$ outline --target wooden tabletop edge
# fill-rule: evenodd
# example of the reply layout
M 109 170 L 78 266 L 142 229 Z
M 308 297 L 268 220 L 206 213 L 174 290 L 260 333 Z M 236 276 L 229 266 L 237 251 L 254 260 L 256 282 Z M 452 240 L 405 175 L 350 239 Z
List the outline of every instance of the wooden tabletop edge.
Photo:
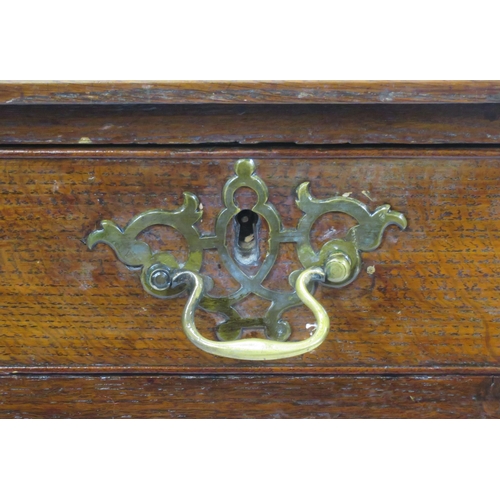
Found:
M 500 103 L 500 81 L 471 80 L 452 81 L 304 81 L 0 81 L 0 105 L 96 104 L 202 104 L 206 103 L 231 104 L 397 104 Z

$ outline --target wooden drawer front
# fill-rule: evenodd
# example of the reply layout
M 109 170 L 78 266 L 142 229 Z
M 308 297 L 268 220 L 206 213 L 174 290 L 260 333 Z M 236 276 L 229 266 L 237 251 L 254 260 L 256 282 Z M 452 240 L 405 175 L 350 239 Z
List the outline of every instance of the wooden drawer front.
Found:
M 1 183 L 0 254 L 0 364 L 4 373 L 19 371 L 97 371 L 261 373 L 281 372 L 298 373 L 497 373 L 500 359 L 500 308 L 497 295 L 500 289 L 500 149 L 296 149 L 209 149 L 189 150 L 157 149 L 3 150 L 0 154 Z M 175 209 L 181 205 L 183 191 L 197 194 L 205 211 L 199 229 L 210 234 L 222 205 L 221 191 L 238 158 L 254 158 L 259 174 L 269 187 L 270 200 L 280 212 L 285 227 L 295 227 L 302 214 L 295 204 L 295 191 L 300 182 L 311 181 L 311 193 L 319 199 L 349 193 L 373 209 L 385 203 L 406 215 L 409 227 L 404 231 L 390 225 L 378 250 L 363 254 L 363 268 L 357 280 L 343 289 L 319 288 L 315 295 L 331 316 L 330 337 L 317 350 L 296 358 L 270 362 L 250 362 L 219 358 L 202 352 L 187 340 L 179 323 L 186 297 L 164 300 L 151 297 L 142 288 L 138 273 L 122 264 L 108 246 L 100 245 L 90 252 L 82 240 L 105 218 L 124 226 L 133 216 L 151 208 Z M 289 273 L 301 267 L 292 243 L 281 244 L 279 260 L 264 283 L 271 288 L 287 289 Z M 141 236 L 156 250 L 170 250 L 181 259 L 186 255 L 187 245 L 173 229 L 153 228 Z M 348 217 L 331 215 L 321 218 L 313 228 L 313 241 L 319 247 L 330 238 L 342 236 L 353 223 Z M 215 293 L 238 287 L 212 251 L 206 251 L 202 271 L 215 279 Z M 307 337 L 312 315 L 304 306 L 285 313 L 293 328 L 292 341 Z M 214 325 L 221 319 L 198 310 L 197 326 L 208 338 L 214 338 Z M 260 299 L 246 299 L 239 308 L 243 315 L 257 314 L 268 305 Z M 241 207 L 252 208 L 254 193 L 244 189 L 237 195 Z M 266 226 L 263 222 L 262 233 L 265 242 Z M 366 272 L 373 265 L 375 273 Z

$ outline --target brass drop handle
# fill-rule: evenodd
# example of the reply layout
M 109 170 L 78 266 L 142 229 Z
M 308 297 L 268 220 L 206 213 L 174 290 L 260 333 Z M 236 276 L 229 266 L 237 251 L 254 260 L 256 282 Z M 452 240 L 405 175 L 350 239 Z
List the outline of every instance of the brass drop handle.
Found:
M 202 276 L 196 272 L 185 270 L 178 270 L 172 278 L 172 286 L 186 282 L 191 290 L 182 315 L 182 326 L 185 334 L 192 343 L 202 350 L 211 354 L 228 358 L 245 360 L 262 361 L 281 359 L 302 355 L 318 347 L 327 337 L 330 327 L 330 321 L 328 315 L 323 307 L 311 294 L 308 289 L 308 284 L 312 281 L 325 281 L 325 271 L 319 267 L 314 267 L 303 270 L 296 279 L 295 290 L 302 303 L 308 307 L 315 316 L 316 324 L 314 333 L 307 339 L 295 342 L 282 342 L 274 340 L 249 338 L 223 342 L 210 340 L 200 334 L 195 325 L 195 312 L 204 294 L 204 282 Z
M 201 234 L 197 226 L 203 215 L 203 206 L 194 194 L 185 191 L 183 206 L 173 211 L 154 209 L 138 214 L 123 229 L 111 220 L 101 220 L 101 227 L 88 235 L 86 242 L 90 250 L 98 243 L 105 243 L 113 249 L 120 261 L 133 268 L 141 269 L 141 283 L 146 292 L 159 299 L 171 299 L 181 296 L 187 289 L 189 294 L 182 318 L 183 330 L 190 340 L 201 349 L 215 355 L 246 360 L 272 360 L 297 356 L 313 350 L 323 342 L 329 331 L 330 321 L 324 309 L 312 295 L 308 285 L 319 281 L 323 286 L 336 289 L 346 286 L 354 281 L 362 269 L 361 252 L 373 251 L 380 245 L 385 228 L 393 224 L 404 230 L 407 223 L 404 214 L 392 210 L 388 204 L 380 205 L 372 212 L 360 201 L 350 197 L 338 196 L 322 200 L 312 197 L 308 182 L 302 182 L 297 188 L 296 204 L 304 214 L 295 228 L 284 228 L 279 211 L 268 201 L 268 189 L 264 181 L 255 173 L 256 165 L 251 159 L 236 161 L 234 176 L 228 179 L 222 190 L 223 208 L 217 217 L 214 234 Z M 154 252 L 147 243 L 139 239 L 140 234 L 149 228 L 162 225 L 172 227 L 181 233 L 189 245 L 188 257 L 181 263 L 168 251 Z M 312 228 L 318 218 L 330 212 L 344 213 L 354 218 L 359 223 L 350 228 L 345 237 L 328 240 L 317 252 L 310 241 Z M 272 290 L 263 284 L 278 256 L 281 243 L 294 243 L 302 269 L 294 270 L 289 276 L 290 290 L 282 291 Z M 210 279 L 201 275 L 204 251 L 216 249 L 223 266 L 240 285 L 239 289 L 221 297 L 210 294 Z M 291 334 L 291 326 L 281 317 L 285 311 L 302 304 L 306 305 L 316 317 L 316 327 L 310 338 L 296 342 L 287 342 Z M 194 315 L 198 306 L 206 311 L 223 315 L 226 320 L 217 326 L 217 341 L 206 339 L 196 329 Z M 261 317 L 249 318 L 242 316 L 235 306 L 251 294 L 268 301 L 271 305 Z M 235 201 L 235 192 L 242 187 L 252 189 L 258 198 L 251 210 L 239 207 Z M 266 256 L 260 257 L 259 230 L 261 218 L 266 221 L 268 228 Z M 241 339 L 242 331 L 249 328 L 264 328 L 266 339 Z M 237 237 L 233 245 L 228 245 L 228 229 L 231 225 L 237 228 Z M 254 274 L 249 274 L 249 267 L 257 268 Z

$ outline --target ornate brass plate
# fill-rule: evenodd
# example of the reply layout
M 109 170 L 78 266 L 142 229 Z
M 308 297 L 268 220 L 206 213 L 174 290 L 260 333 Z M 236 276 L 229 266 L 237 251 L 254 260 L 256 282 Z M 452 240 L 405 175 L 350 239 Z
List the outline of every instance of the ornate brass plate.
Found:
M 359 274 L 361 267 L 361 251 L 373 251 L 380 245 L 384 229 L 392 223 L 403 229 L 408 225 L 403 214 L 390 210 L 390 205 L 381 205 L 372 214 L 363 203 L 355 199 L 337 196 L 324 200 L 313 199 L 309 191 L 309 183 L 303 183 L 297 189 L 297 204 L 304 214 L 296 229 L 284 229 L 279 213 L 268 200 L 268 190 L 264 181 L 255 174 L 255 163 L 250 159 L 236 161 L 235 174 L 226 183 L 221 194 L 225 208 L 217 216 L 214 234 L 201 236 L 196 226 L 203 213 L 196 195 L 185 192 L 183 206 L 176 211 L 150 210 L 135 216 L 123 230 L 110 220 L 102 220 L 100 228 L 86 238 L 89 249 L 102 242 L 112 247 L 120 261 L 131 267 L 142 268 L 141 282 L 147 292 L 158 298 L 174 298 L 189 289 L 189 295 L 183 314 L 183 329 L 190 340 L 201 349 L 216 355 L 240 359 L 265 360 L 284 358 L 299 355 L 314 349 L 325 339 L 329 329 L 329 319 L 324 309 L 312 296 L 317 284 L 338 288 L 351 283 Z M 168 251 L 153 253 L 148 244 L 137 239 L 138 235 L 147 228 L 156 225 L 170 226 L 181 232 L 190 247 L 187 262 L 178 262 Z M 304 268 L 293 271 L 289 277 L 290 292 L 271 291 L 262 284 L 275 263 L 280 243 L 295 242 L 300 262 Z M 311 228 L 317 219 L 328 212 L 339 212 L 352 216 L 359 224 L 350 229 L 344 239 L 331 239 L 317 252 L 313 249 L 310 239 Z M 224 266 L 241 286 L 237 291 L 225 297 L 210 296 L 211 278 L 199 275 L 205 249 L 217 249 Z M 316 317 L 316 329 L 309 339 L 297 342 L 286 342 L 291 334 L 290 325 L 280 317 L 288 309 L 301 304 L 308 306 Z M 219 341 L 209 340 L 201 335 L 195 327 L 194 314 L 198 306 L 210 312 L 223 314 L 226 320 L 216 328 Z M 234 306 L 251 293 L 269 301 L 270 305 L 264 317 L 242 318 Z M 258 259 L 258 227 L 260 218 L 265 219 L 269 228 L 268 251 L 258 271 L 253 276 L 246 272 L 246 267 Z M 257 202 L 252 209 L 243 211 L 235 204 L 234 193 L 241 187 L 251 188 L 257 194 Z M 241 339 L 242 329 L 263 326 L 267 339 Z M 236 223 L 238 235 L 232 253 L 227 246 L 228 226 Z

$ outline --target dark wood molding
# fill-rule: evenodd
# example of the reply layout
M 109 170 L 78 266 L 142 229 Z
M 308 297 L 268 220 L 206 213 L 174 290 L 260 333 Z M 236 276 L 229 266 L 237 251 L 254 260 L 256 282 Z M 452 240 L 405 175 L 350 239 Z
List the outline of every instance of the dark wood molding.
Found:
M 174 145 L 231 144 L 238 145 L 271 144 L 322 145 L 355 144 L 365 145 L 384 144 L 398 145 L 475 144 L 500 144 L 500 104 L 382 104 L 377 106 L 366 104 L 335 104 L 319 105 L 261 104 L 247 105 L 221 104 L 173 105 L 58 105 L 0 106 L 0 145 L 26 144 L 35 145 L 67 145 L 90 144 L 95 146 L 116 145 Z
M 73 377 L 69 376 L 31 377 L 0 377 L 0 418 L 500 418 L 500 379 L 496 377 L 352 377 L 304 377 L 249 376 L 244 377 L 108 376 L 99 377 L 95 376 Z

